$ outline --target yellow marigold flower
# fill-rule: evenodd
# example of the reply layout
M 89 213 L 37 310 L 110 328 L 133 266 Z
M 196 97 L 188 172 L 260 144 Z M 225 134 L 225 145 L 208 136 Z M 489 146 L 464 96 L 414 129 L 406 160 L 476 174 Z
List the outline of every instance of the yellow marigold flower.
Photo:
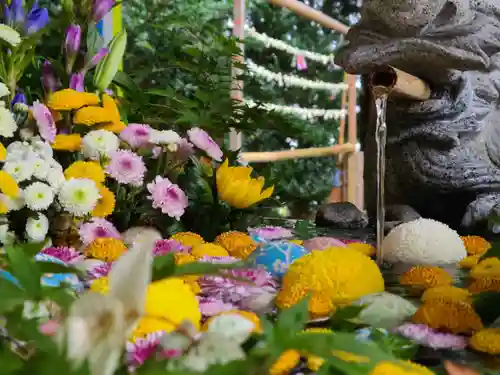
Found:
M 186 285 L 188 285 L 194 294 L 197 295 L 201 292 L 201 288 L 198 282 L 197 281 L 197 277 L 195 276 L 188 276 L 181 278 L 185 281 Z
M 469 286 L 469 291 L 474 294 L 484 292 L 500 292 L 500 277 L 482 277 L 474 280 Z
M 103 169 L 97 162 L 89 161 L 76 161 L 69 166 L 64 172 L 66 179 L 76 178 L 84 178 L 89 179 L 93 181 L 98 185 L 102 184 L 105 180 L 105 173 Z
M 120 113 L 117 105 L 115 100 L 111 96 L 104 94 L 102 100 L 103 107 L 113 118 L 111 122 L 107 124 L 101 126 L 102 129 L 110 131 L 114 133 L 119 133 L 124 130 L 127 126 L 121 121 L 120 117 Z
M 220 198 L 234 208 L 243 209 L 247 208 L 271 196 L 274 189 L 274 185 L 264 190 L 262 190 L 266 180 L 262 177 L 254 178 L 250 177 L 253 170 L 251 167 L 236 166 L 238 167 L 229 167 L 227 158 L 222 165 L 218 169 L 216 173 L 216 182 L 218 194 Z
M 184 253 L 174 253 L 175 262 L 177 265 L 181 265 L 191 263 L 196 262 L 196 258 L 190 254 Z
M 71 151 L 69 152 L 79 151 L 81 147 L 82 137 L 78 134 L 57 134 L 54 142 L 52 145 L 52 149 L 60 151 Z
M 468 254 L 471 255 L 483 254 L 491 248 L 491 244 L 487 240 L 482 237 L 478 236 L 461 236 L 461 238 Z
M 7 151 L 5 147 L 1 142 L 0 144 L 0 161 L 4 161 L 5 160 L 7 155 Z
M 84 107 L 76 112 L 73 118 L 73 123 L 78 125 L 82 125 L 91 126 L 98 124 L 103 124 L 112 123 L 113 118 L 110 115 L 104 108 L 100 107 Z
M 203 238 L 198 234 L 191 232 L 178 232 L 170 237 L 170 239 L 175 240 L 179 242 L 183 245 L 186 246 L 190 246 L 192 247 L 200 244 L 204 244 L 205 242 Z
M 470 255 L 466 257 L 459 262 L 458 263 L 458 267 L 466 269 L 470 269 L 477 265 L 482 255 L 481 254 L 477 254 L 475 255 Z
M 117 239 L 113 238 L 97 238 L 90 244 L 89 244 L 85 250 L 85 254 L 86 256 L 101 260 L 107 262 L 112 262 L 118 259 L 123 253 L 127 251 L 125 244 L 121 241 Z
M 289 372 L 296 367 L 300 360 L 300 353 L 295 350 L 288 350 L 283 352 L 276 362 L 272 366 L 269 371 L 269 375 L 288 375 Z
M 85 106 L 94 105 L 99 105 L 99 97 L 95 94 L 83 92 L 79 92 L 71 89 L 64 89 L 59 91 L 55 92 L 49 97 L 47 105 L 51 109 L 57 111 L 67 111 L 72 110 L 79 109 Z
M 252 253 L 254 252 L 257 247 L 256 243 L 252 239 L 248 234 L 242 232 L 234 231 L 223 233 L 216 237 L 214 242 L 219 245 L 226 249 L 229 254 L 230 255 L 236 258 L 245 259 Z
M 8 206 L 7 205 L 4 201 L 0 200 L 0 215 L 6 214 L 9 210 Z
M 5 195 L 11 198 L 15 198 L 19 196 L 19 187 L 17 183 L 14 179 L 14 178 L 4 171 L 0 171 L 0 191 Z
M 435 266 L 416 266 L 412 267 L 402 275 L 400 282 L 401 285 L 409 286 L 418 290 L 423 289 L 427 289 L 432 287 L 441 286 L 451 285 L 453 282 L 451 275 L 443 269 L 439 267 Z
M 222 312 L 214 316 L 209 318 L 204 324 L 203 326 L 203 330 L 207 330 L 209 325 L 213 320 L 215 317 L 225 315 L 238 315 L 248 320 L 254 324 L 255 325 L 254 332 L 257 333 L 262 333 L 263 331 L 260 319 L 255 313 L 249 311 L 239 310 L 229 310 L 231 311 Z
M 384 281 L 380 270 L 374 261 L 367 256 L 355 250 L 347 248 L 331 248 L 321 251 L 313 251 L 292 263 L 283 278 L 282 287 L 277 297 L 276 304 L 281 308 L 289 308 L 303 299 L 306 295 L 311 294 L 309 302 L 309 311 L 313 317 L 324 317 L 334 311 L 336 306 L 343 305 L 356 300 L 365 295 L 384 291 Z
M 476 279 L 484 277 L 500 277 L 500 259 L 494 257 L 490 257 L 481 261 L 471 270 L 470 275 L 472 278 Z
M 201 315 L 197 298 L 190 287 L 183 280 L 176 278 L 170 278 L 154 282 L 149 285 L 146 295 L 145 311 L 144 316 L 139 322 L 133 334 L 134 339 L 140 338 L 154 332 L 162 330 L 168 332 L 173 330 L 184 321 L 188 321 L 193 324 L 196 329 L 200 328 Z
M 370 375 L 434 375 L 434 372 L 425 367 L 415 363 L 409 361 L 407 362 L 401 361 L 393 362 L 385 361 L 381 361 L 374 367 L 370 373 Z
M 93 217 L 98 217 L 103 218 L 108 216 L 112 214 L 114 210 L 116 201 L 115 202 L 115 197 L 114 193 L 104 186 L 100 186 L 99 189 L 100 197 L 94 209 L 91 213 Z
M 415 323 L 427 325 L 434 329 L 457 334 L 470 334 L 483 328 L 481 320 L 474 310 L 471 304 L 463 301 L 435 300 L 421 305 L 411 320 Z
M 109 131 L 114 133 L 117 134 L 121 133 L 126 127 L 127 129 L 127 125 L 121 121 L 117 121 L 111 123 L 100 126 L 101 129 Z
M 216 257 L 220 257 L 229 256 L 229 253 L 221 246 L 214 244 L 210 243 L 207 243 L 203 244 L 197 245 L 192 248 L 191 253 L 193 256 L 197 258 L 201 258 L 205 256 Z
M 289 242 L 296 244 L 300 246 L 301 246 L 305 243 L 304 242 L 303 240 L 293 239 L 295 240 L 289 240 Z
M 90 290 L 94 292 L 104 294 L 108 293 L 109 289 L 109 281 L 108 277 L 102 277 L 97 279 L 96 279 L 92 282 L 90 286 Z
M 500 355 L 500 328 L 486 328 L 488 329 L 481 330 L 475 333 L 471 338 L 469 343 L 472 348 L 477 351 L 487 353 L 493 355 Z
M 426 290 L 423 294 L 421 300 L 425 303 L 429 302 L 433 302 L 437 300 L 460 301 L 467 302 L 471 302 L 471 293 L 466 289 L 456 287 L 452 286 L 442 286 L 438 287 L 433 287 Z
M 347 247 L 361 252 L 362 253 L 368 256 L 374 256 L 376 252 L 376 248 L 372 245 L 366 243 L 362 243 L 354 242 L 348 244 Z
M 182 265 L 195 262 L 197 261 L 195 257 L 193 255 L 185 253 L 174 253 L 174 257 L 176 265 Z M 191 287 L 191 288 L 194 293 L 197 294 L 201 292 L 201 289 L 197 281 L 199 277 L 196 275 L 188 275 L 181 278 Z

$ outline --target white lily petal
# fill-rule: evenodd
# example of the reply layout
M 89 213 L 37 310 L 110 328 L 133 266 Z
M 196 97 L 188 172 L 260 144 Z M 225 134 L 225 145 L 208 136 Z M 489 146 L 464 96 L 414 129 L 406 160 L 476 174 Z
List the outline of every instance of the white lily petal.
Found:
M 255 328 L 255 324 L 248 319 L 236 314 L 225 314 L 214 317 L 210 322 L 207 331 L 211 333 L 215 333 L 232 340 L 239 344 L 241 344 L 245 342 L 251 334 Z
M 118 367 L 119 365 L 121 355 L 121 351 L 115 347 L 108 345 L 102 344 L 95 348 L 92 352 L 89 359 L 90 369 L 91 375 L 113 375 Z
M 92 346 L 91 338 L 90 336 L 91 332 L 87 323 L 85 320 L 79 317 L 70 317 L 66 320 L 66 324 L 63 331 L 58 335 L 58 342 L 61 344 L 66 344 L 66 354 L 69 361 L 73 364 L 75 368 L 79 368 L 83 363 L 89 354 Z

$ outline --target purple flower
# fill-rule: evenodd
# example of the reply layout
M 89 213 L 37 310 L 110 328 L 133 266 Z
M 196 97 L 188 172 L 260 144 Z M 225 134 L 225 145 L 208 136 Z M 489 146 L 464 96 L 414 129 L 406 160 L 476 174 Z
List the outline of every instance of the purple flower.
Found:
M 187 139 L 183 138 L 182 138 L 177 142 L 178 148 L 176 152 L 176 158 L 180 161 L 184 161 L 189 159 L 194 153 L 194 149 L 193 144 L 190 143 Z
M 93 18 L 96 23 L 100 21 L 111 9 L 114 5 L 114 0 L 94 0 L 93 11 Z
M 142 157 L 131 151 L 125 150 L 119 150 L 111 153 L 109 163 L 106 168 L 106 172 L 120 184 L 130 184 L 136 186 L 141 186 L 143 183 L 144 176 L 146 172 L 146 167 Z
M 80 72 L 78 73 L 72 74 L 70 78 L 70 88 L 76 91 L 83 92 L 85 91 L 84 84 L 84 72 Z
M 91 59 L 86 65 L 84 69 L 84 71 L 86 71 L 94 67 L 109 53 L 109 49 L 104 47 L 99 50 L 96 55 L 94 55 Z
M 191 247 L 182 245 L 181 243 L 175 240 L 159 240 L 155 242 L 155 246 L 152 253 L 156 256 L 162 256 L 170 253 L 174 253 L 178 252 L 183 253 L 188 253 Z
M 77 54 L 80 48 L 81 40 L 81 29 L 80 25 L 71 24 L 68 28 L 66 32 L 65 44 L 64 46 L 67 56 L 73 56 Z
M 210 135 L 203 130 L 199 128 L 191 128 L 187 133 L 190 141 L 197 147 L 205 152 L 209 156 L 213 159 L 217 161 L 221 161 L 223 156 L 223 152 L 214 140 L 210 136 Z
M 129 144 L 133 148 L 137 148 L 142 147 L 148 144 L 150 139 L 151 129 L 150 125 L 142 124 L 131 123 L 119 134 L 120 138 Z
M 231 303 L 226 303 L 221 300 L 214 297 L 199 297 L 199 305 L 200 311 L 204 317 L 208 317 L 216 315 L 225 312 L 233 310 L 237 310 L 238 308 L 237 306 Z
M 108 276 L 108 275 L 111 270 L 113 263 L 109 263 L 101 262 L 99 264 L 91 266 L 87 269 L 87 280 L 90 281 L 104 277 Z
M 19 92 L 17 93 L 16 93 L 11 103 L 12 108 L 13 107 L 17 104 L 22 104 L 27 105 L 27 101 L 26 97 L 23 92 Z
M 94 218 L 90 221 L 82 224 L 79 229 L 80 238 L 84 246 L 86 246 L 93 242 L 97 238 L 121 238 L 121 235 L 112 223 L 104 219 L 100 218 Z
M 291 230 L 282 227 L 272 226 L 267 226 L 260 228 L 248 228 L 248 231 L 251 236 L 255 236 L 260 237 L 267 240 L 274 240 L 293 237 L 293 234 Z
M 186 208 L 188 207 L 188 198 L 178 185 L 172 183 L 166 178 L 160 176 L 156 176 L 155 180 L 147 185 L 147 188 L 150 194 L 147 198 L 152 201 L 152 207 L 161 209 L 162 213 L 179 220 L 184 213 Z
M 397 328 L 396 327 L 396 332 L 420 345 L 436 349 L 462 350 L 467 347 L 467 339 L 462 336 L 446 333 L 442 333 L 432 329 L 425 325 L 420 324 L 406 323 Z
M 162 330 L 158 332 L 155 332 L 148 335 L 143 339 L 138 339 L 134 342 L 126 342 L 126 361 L 129 366 L 129 370 L 134 370 L 138 367 L 142 366 L 145 362 L 148 359 L 161 350 L 160 342 L 162 338 L 165 334 Z
M 44 90 L 48 93 L 56 92 L 61 85 L 59 81 L 57 80 L 54 69 L 53 69 L 52 65 L 49 61 L 45 61 L 43 64 L 42 69 L 42 84 L 44 88 Z
M 52 256 L 68 264 L 74 264 L 79 262 L 83 260 L 84 258 L 82 254 L 73 248 L 60 246 L 62 247 L 50 247 L 42 250 L 41 253 L 47 255 Z
M 48 24 L 49 20 L 48 10 L 44 8 L 38 8 L 38 0 L 36 0 L 32 8 L 28 13 L 24 25 L 25 34 L 29 35 L 33 34 L 44 28 Z
M 48 108 L 43 104 L 38 101 L 34 101 L 32 108 L 32 114 L 36 122 L 40 136 L 45 140 L 51 143 L 54 142 L 57 131 L 56 125 L 52 115 Z
M 24 21 L 25 15 L 23 5 L 23 0 L 11 0 L 10 5 L 10 7 L 6 7 L 3 9 L 6 9 L 6 13 L 4 14 L 6 19 L 6 23 L 22 24 Z

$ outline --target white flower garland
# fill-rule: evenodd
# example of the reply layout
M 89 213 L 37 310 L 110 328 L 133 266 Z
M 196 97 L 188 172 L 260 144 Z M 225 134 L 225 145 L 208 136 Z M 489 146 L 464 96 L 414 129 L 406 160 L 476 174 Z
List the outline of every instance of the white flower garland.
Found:
M 303 56 L 307 59 L 320 63 L 324 65 L 334 65 L 334 54 L 327 55 L 316 53 L 311 51 L 303 50 L 296 48 L 280 40 L 272 38 L 265 34 L 257 32 L 254 27 L 245 26 L 246 32 L 248 36 L 262 43 L 267 47 L 271 47 L 296 56 Z
M 331 83 L 319 80 L 315 81 L 306 79 L 293 75 L 289 75 L 280 73 L 276 73 L 256 64 L 248 58 L 246 61 L 246 65 L 251 75 L 261 78 L 269 82 L 275 82 L 280 87 L 291 87 L 289 86 L 299 87 L 305 89 L 312 89 L 329 91 L 335 94 L 343 90 L 347 89 L 348 85 L 344 83 Z
M 305 120 L 315 120 L 318 118 L 322 118 L 326 120 L 335 119 L 337 120 L 345 117 L 347 113 L 347 110 L 332 109 L 304 108 L 296 106 L 288 106 L 278 105 L 270 103 L 260 103 L 260 107 L 261 108 L 267 111 L 274 111 L 279 112 L 285 114 L 292 115 L 296 116 Z M 244 99 L 244 103 L 250 107 L 255 107 L 259 106 L 259 103 L 256 102 L 250 99 Z

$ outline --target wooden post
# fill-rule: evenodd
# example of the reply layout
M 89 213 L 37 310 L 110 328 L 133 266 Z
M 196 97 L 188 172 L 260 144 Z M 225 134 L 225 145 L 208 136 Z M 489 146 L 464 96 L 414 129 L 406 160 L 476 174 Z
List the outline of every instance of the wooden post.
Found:
M 245 0 L 234 0 L 233 17 L 233 36 L 243 41 L 244 40 L 245 12 Z M 233 66 L 232 71 L 232 78 L 233 76 L 231 96 L 233 100 L 243 101 L 243 81 L 237 79 L 237 75 L 241 74 L 241 70 Z M 242 145 L 242 134 L 234 128 L 230 130 L 229 139 L 229 145 L 231 150 L 234 151 L 241 149 Z M 244 63 L 244 49 L 243 43 L 239 44 L 241 50 L 242 56 L 236 56 L 234 60 L 240 63 Z
M 356 76 L 350 75 L 348 77 L 348 124 L 347 135 L 348 143 L 357 144 L 357 99 L 356 80 Z M 357 159 L 353 152 L 347 156 L 347 201 L 356 205 L 357 201 L 357 181 L 359 178 L 358 173 L 359 169 L 357 166 Z

